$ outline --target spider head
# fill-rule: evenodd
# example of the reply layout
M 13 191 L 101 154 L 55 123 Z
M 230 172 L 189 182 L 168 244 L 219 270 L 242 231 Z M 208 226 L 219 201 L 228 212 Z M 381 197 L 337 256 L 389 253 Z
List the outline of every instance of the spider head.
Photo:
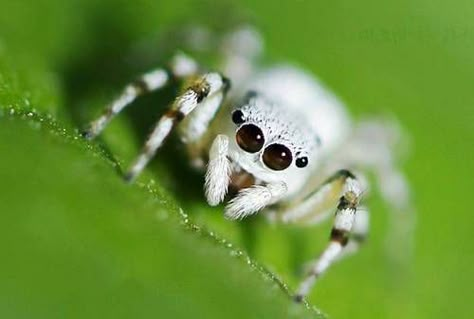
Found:
M 282 107 L 276 105 L 259 95 L 252 92 L 248 97 L 245 104 L 232 112 L 232 120 L 235 125 L 235 134 L 233 146 L 234 156 L 231 157 L 237 165 L 260 180 L 267 182 L 276 181 L 286 181 L 307 174 L 306 170 L 309 165 L 313 145 L 309 140 L 311 131 L 300 119 L 295 117 Z

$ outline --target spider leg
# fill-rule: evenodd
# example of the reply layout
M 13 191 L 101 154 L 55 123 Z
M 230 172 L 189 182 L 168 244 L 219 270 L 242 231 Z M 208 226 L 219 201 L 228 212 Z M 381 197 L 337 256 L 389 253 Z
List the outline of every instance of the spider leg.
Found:
M 411 259 L 414 243 L 413 232 L 416 221 L 416 212 L 412 204 L 410 188 L 405 176 L 397 166 L 396 158 L 393 149 L 402 147 L 402 156 L 406 146 L 403 142 L 407 139 L 396 121 L 388 119 L 380 119 L 376 118 L 363 120 L 356 127 L 351 139 L 344 151 L 339 162 L 373 172 L 377 186 L 383 199 L 391 209 L 389 233 L 386 241 L 391 259 L 400 265 L 406 265 Z
M 230 219 L 241 219 L 257 212 L 269 205 L 276 203 L 287 191 L 287 185 L 282 182 L 277 183 L 271 183 L 264 185 L 255 185 L 244 189 L 239 192 L 237 196 L 230 200 L 225 209 L 225 216 Z
M 395 161 L 395 155 L 393 151 L 399 143 L 404 141 L 401 130 L 395 120 L 371 119 L 360 122 L 356 128 L 351 140 L 348 145 L 343 156 L 354 165 L 364 167 L 374 172 L 383 198 L 393 207 L 399 211 L 406 210 L 410 205 L 410 192 L 408 184 L 403 174 L 397 167 Z
M 231 166 L 230 162 L 227 156 L 228 154 L 228 150 L 229 140 L 227 136 L 223 135 L 218 135 L 213 142 L 209 152 L 209 160 L 205 178 L 205 195 L 209 204 L 213 207 L 223 201 L 228 189 L 228 186 L 230 182 Z
M 190 142 L 204 133 L 206 126 L 221 104 L 223 100 L 229 84 L 228 80 L 224 78 L 218 73 L 208 73 L 199 77 L 176 99 L 171 108 L 160 119 L 145 143 L 141 152 L 129 169 L 125 177 L 127 181 L 132 181 L 144 168 L 161 146 L 172 130 L 179 123 L 187 117 L 193 110 L 201 108 L 206 111 L 204 115 L 198 112 L 194 118 L 195 122 L 191 117 L 187 127 L 188 139 L 184 138 L 185 142 Z M 189 123 L 195 123 L 191 126 Z M 212 105 L 212 109 L 208 108 Z
M 345 248 L 349 242 L 350 235 L 354 227 L 356 220 L 356 215 L 362 192 L 362 187 L 353 174 L 345 178 L 342 195 L 339 200 L 335 215 L 333 226 L 330 236 L 330 242 L 319 257 L 315 261 L 307 275 L 301 283 L 294 298 L 299 302 L 308 294 L 318 278 L 328 269 L 330 265 L 344 254 Z
M 354 224 L 351 231 L 348 243 L 343 249 L 340 255 L 336 259 L 337 262 L 347 256 L 351 255 L 358 251 L 362 243 L 364 243 L 367 237 L 369 229 L 369 213 L 368 209 L 364 206 L 358 206 L 356 212 L 355 217 Z
M 290 208 L 285 209 L 279 218 L 284 223 L 301 223 L 307 225 L 312 225 L 320 223 L 329 218 L 332 212 L 333 206 L 339 198 L 346 179 L 353 176 L 353 174 L 347 170 L 339 170 L 313 191 L 304 196 L 299 202 L 290 204 Z
M 255 70 L 257 60 L 261 55 L 264 48 L 262 36 L 255 28 L 247 25 L 243 25 L 226 34 L 223 38 L 219 48 L 222 53 L 223 59 L 221 68 L 225 74 L 229 76 L 239 86 L 247 80 Z
M 127 85 L 119 96 L 111 102 L 109 106 L 104 111 L 102 115 L 91 123 L 88 128 L 83 134 L 87 139 L 92 139 L 99 135 L 111 120 L 127 106 L 131 104 L 137 97 L 155 91 L 164 87 L 169 81 L 171 77 L 185 77 L 195 73 L 197 69 L 196 63 L 188 57 L 182 54 L 177 54 L 172 58 L 170 70 L 163 68 L 156 69 L 142 75 L 135 81 Z

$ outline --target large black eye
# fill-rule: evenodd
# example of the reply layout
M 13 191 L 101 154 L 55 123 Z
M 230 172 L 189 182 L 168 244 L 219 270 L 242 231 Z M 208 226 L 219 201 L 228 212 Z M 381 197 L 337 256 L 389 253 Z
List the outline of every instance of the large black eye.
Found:
M 297 158 L 295 162 L 296 166 L 300 168 L 306 167 L 308 164 L 308 159 L 305 155 L 304 157 Z
M 251 153 L 255 153 L 259 151 L 262 147 L 264 143 L 264 137 L 261 129 L 256 126 L 252 124 L 248 124 L 242 126 L 237 132 L 236 136 L 236 140 L 239 146 L 245 151 Z
M 263 155 L 263 161 L 268 168 L 275 170 L 283 170 L 290 166 L 292 159 L 292 155 L 290 150 L 286 146 L 279 144 L 272 144 L 265 148 Z
M 232 114 L 232 121 L 236 124 L 241 124 L 245 122 L 244 115 L 242 111 L 240 110 L 235 110 Z

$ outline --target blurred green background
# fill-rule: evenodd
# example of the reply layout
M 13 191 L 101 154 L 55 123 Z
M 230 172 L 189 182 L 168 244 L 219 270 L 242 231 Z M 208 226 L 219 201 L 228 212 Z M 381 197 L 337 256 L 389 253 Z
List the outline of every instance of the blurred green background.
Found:
M 148 187 L 125 186 L 117 175 L 117 167 L 132 160 L 152 122 L 174 95 L 171 90 L 144 98 L 111 125 L 97 147 L 79 140 L 74 128 L 90 120 L 130 78 L 162 62 L 179 43 L 179 39 L 163 35 L 193 21 L 220 31 L 242 21 L 252 22 L 263 34 L 266 46 L 266 62 L 290 61 L 315 73 L 345 101 L 356 118 L 368 113 L 388 113 L 396 116 L 410 137 L 410 156 L 403 168 L 413 187 L 417 218 L 413 259 L 403 267 L 392 260 L 386 248 L 390 211 L 374 192 L 369 203 L 372 219 L 371 237 L 360 253 L 334 266 L 318 285 L 308 300 L 331 318 L 472 318 L 469 301 L 474 287 L 471 193 L 473 189 L 474 99 L 474 4 L 469 0 L 443 1 L 304 1 L 160 1 L 25 0 L 0 2 L 0 317 L 5 318 L 124 317 L 275 318 L 316 316 L 316 312 L 292 304 L 284 290 L 262 269 L 247 265 L 246 253 L 293 288 L 301 274 L 301 264 L 316 255 L 327 241 L 328 226 L 304 229 L 268 225 L 261 217 L 238 223 L 223 220 L 222 208 L 208 209 L 201 194 L 202 177 L 186 169 L 181 148 L 170 142 L 140 181 L 145 183 L 152 177 L 156 182 Z M 179 217 L 179 206 L 190 216 L 190 224 Z M 202 57 L 203 61 L 211 63 L 213 57 Z M 214 239 L 215 233 L 227 243 Z

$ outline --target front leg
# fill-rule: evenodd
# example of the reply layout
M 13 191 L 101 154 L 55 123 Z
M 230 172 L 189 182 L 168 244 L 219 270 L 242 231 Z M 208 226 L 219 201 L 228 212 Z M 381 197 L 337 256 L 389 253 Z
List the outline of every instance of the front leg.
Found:
M 205 193 L 208 203 L 212 206 L 217 205 L 223 201 L 228 189 L 230 182 L 232 170 L 230 161 L 228 157 L 229 138 L 224 135 L 219 135 L 214 139 L 209 152 L 209 160 L 205 177 Z M 230 201 L 226 208 L 225 216 L 229 218 L 234 219 L 243 218 L 256 212 L 278 201 L 287 192 L 287 187 L 285 183 L 281 182 L 279 183 L 272 183 L 264 185 L 257 185 L 241 190 L 237 196 Z
M 205 177 L 205 194 L 208 202 L 211 206 L 215 206 L 222 202 L 227 192 L 230 181 L 231 167 L 230 161 L 228 157 L 228 150 L 229 140 L 227 136 L 223 135 L 218 135 L 213 142 L 209 154 L 209 160 Z
M 198 78 L 183 94 L 181 94 L 175 101 L 172 108 L 163 115 L 151 133 L 141 153 L 134 162 L 126 175 L 127 181 L 132 181 L 144 168 L 164 142 L 174 128 L 192 112 L 197 108 L 201 107 L 205 108 L 210 103 L 217 108 L 221 105 L 229 85 L 227 80 L 217 73 L 208 73 Z M 201 125 L 198 131 L 201 135 L 207 127 Z
M 246 217 L 255 213 L 267 206 L 273 204 L 283 197 L 287 190 L 287 185 L 283 182 L 279 182 L 277 183 L 271 183 L 264 185 L 255 185 L 240 191 L 237 196 L 232 199 L 225 208 L 225 216 L 230 219 L 240 219 Z
M 333 227 L 330 236 L 330 243 L 319 257 L 314 263 L 307 275 L 300 285 L 295 296 L 295 300 L 299 302 L 308 294 L 318 278 L 324 273 L 332 263 L 340 257 L 349 241 L 349 236 L 351 233 L 356 220 L 356 214 L 362 193 L 362 189 L 358 181 L 352 177 L 346 178 L 343 194 L 339 201 L 336 212 Z

